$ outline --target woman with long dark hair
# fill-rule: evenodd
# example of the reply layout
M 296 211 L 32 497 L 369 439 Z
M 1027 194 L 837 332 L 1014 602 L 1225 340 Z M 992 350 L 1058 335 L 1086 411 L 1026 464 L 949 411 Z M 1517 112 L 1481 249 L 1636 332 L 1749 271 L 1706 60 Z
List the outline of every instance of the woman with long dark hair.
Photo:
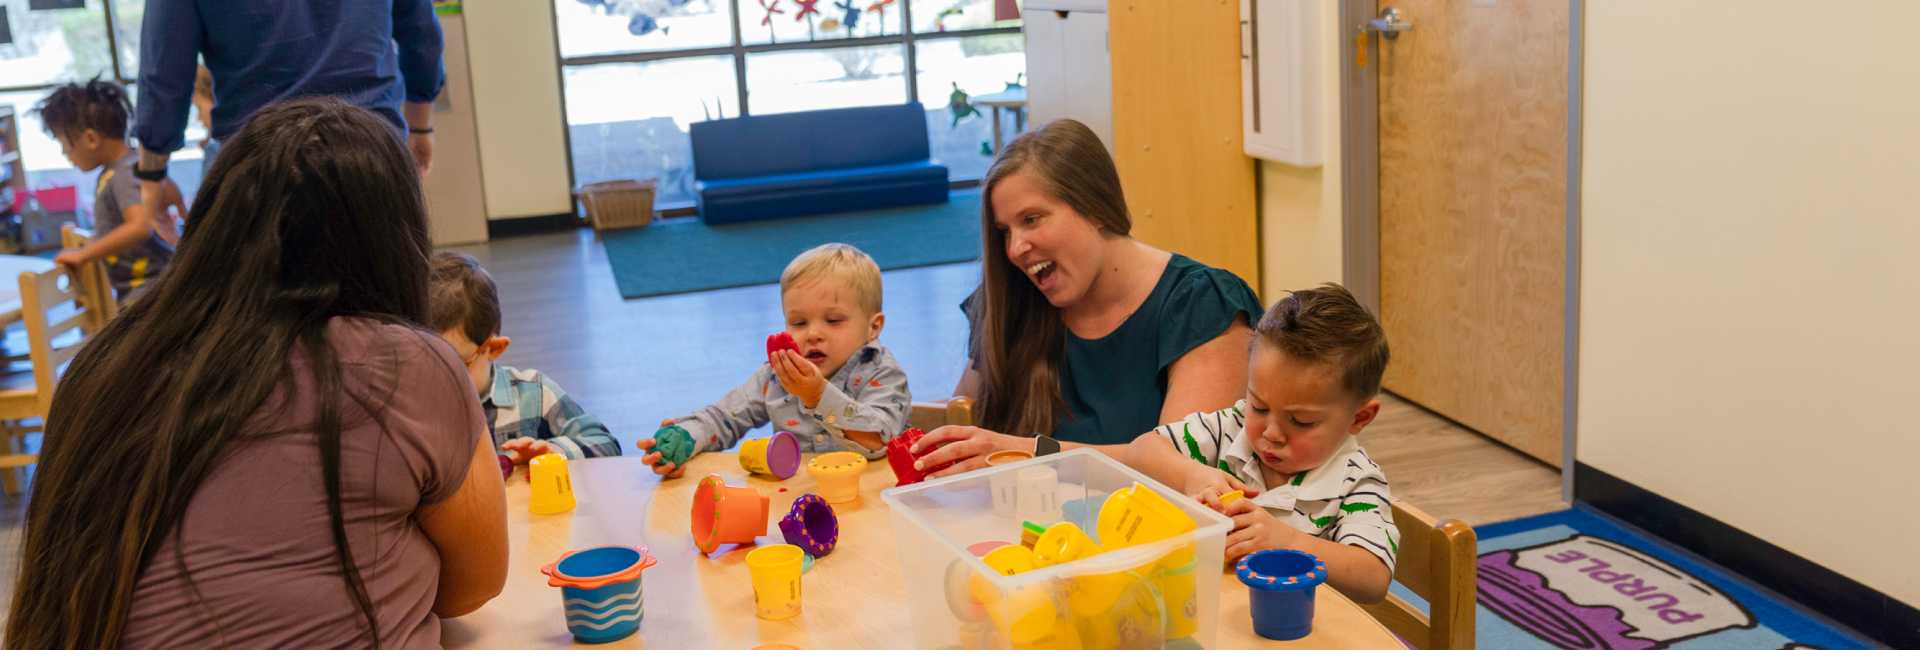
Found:
M 507 561 L 503 488 L 476 396 L 451 348 L 421 326 L 426 316 L 429 243 L 422 195 L 410 156 L 384 120 L 334 100 L 302 100 L 264 109 L 226 146 L 198 195 L 171 269 L 79 352 L 53 401 L 28 513 L 5 644 L 8 648 L 221 647 L 439 647 L 439 617 L 466 614 L 500 592 Z
M 1244 281 L 1230 273 L 1131 238 L 1132 222 L 1113 160 L 1094 133 L 1078 121 L 1062 119 L 1028 133 L 1010 143 L 988 171 L 981 196 L 983 236 L 982 285 L 964 304 L 972 325 L 971 360 L 955 393 L 977 401 L 980 427 L 942 427 L 916 444 L 919 453 L 940 446 L 920 461 L 927 467 L 958 461 L 941 476 L 983 467 L 985 455 L 1001 450 L 1044 451 L 1086 445 L 1107 447 L 1109 453 L 1162 423 L 1232 405 L 1245 389 L 1250 324 L 1263 312 L 1257 297 Z

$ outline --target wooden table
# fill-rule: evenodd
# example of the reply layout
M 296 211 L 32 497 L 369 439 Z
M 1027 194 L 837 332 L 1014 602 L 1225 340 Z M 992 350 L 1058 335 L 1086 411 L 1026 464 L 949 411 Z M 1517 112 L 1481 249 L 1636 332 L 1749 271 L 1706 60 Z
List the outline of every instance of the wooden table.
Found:
M 1028 102 L 1025 87 L 1019 87 L 997 93 L 975 96 L 969 99 L 969 103 L 991 107 L 992 114 L 994 154 L 997 156 L 1002 150 L 1002 129 L 1000 115 L 1003 108 L 1013 111 L 1015 116 L 1015 134 L 1025 130 L 1026 110 Z
M 17 279 L 21 273 L 41 273 L 52 269 L 55 265 L 51 260 L 33 256 L 11 255 L 0 255 L 0 327 L 20 320 L 21 308 L 19 286 Z
M 548 587 L 538 569 L 571 549 L 613 544 L 648 546 L 660 563 L 644 572 L 645 617 L 638 634 L 603 647 L 744 650 L 762 643 L 782 643 L 809 650 L 900 649 L 912 643 L 893 531 L 879 492 L 895 483 L 884 462 L 870 464 L 862 479 L 862 495 L 856 505 L 836 505 L 843 536 L 832 554 L 815 565 L 803 580 L 803 614 L 783 622 L 756 619 L 744 558 L 752 547 L 722 547 L 712 558 L 702 558 L 688 536 L 690 500 L 698 477 L 717 472 L 733 485 L 751 485 L 771 497 L 773 521 L 784 514 L 794 499 L 815 487 L 805 471 L 781 483 L 747 475 L 733 453 L 711 453 L 694 458 L 685 477 L 661 483 L 636 456 L 578 461 L 569 464 L 578 506 L 570 513 L 542 516 L 528 514 L 528 488 L 523 471 L 507 484 L 511 567 L 505 592 L 476 613 L 443 622 L 443 642 L 447 648 L 521 648 L 569 645 L 558 589 Z M 1317 595 L 1315 629 L 1310 636 L 1288 644 L 1261 639 L 1252 633 L 1247 590 L 1229 576 L 1222 579 L 1217 647 L 1358 648 L 1403 647 L 1382 625 L 1338 592 L 1322 586 Z M 780 543 L 778 529 L 771 521 L 762 543 Z

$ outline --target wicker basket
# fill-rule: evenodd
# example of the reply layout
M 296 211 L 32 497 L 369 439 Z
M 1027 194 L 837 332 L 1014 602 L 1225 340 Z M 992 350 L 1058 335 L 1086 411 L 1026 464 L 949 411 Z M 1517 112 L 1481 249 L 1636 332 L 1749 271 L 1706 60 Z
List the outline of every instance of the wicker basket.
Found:
M 589 184 L 582 187 L 581 192 L 587 215 L 596 230 L 606 230 L 641 227 L 648 225 L 653 217 L 653 207 L 657 185 L 656 180 L 616 180 Z

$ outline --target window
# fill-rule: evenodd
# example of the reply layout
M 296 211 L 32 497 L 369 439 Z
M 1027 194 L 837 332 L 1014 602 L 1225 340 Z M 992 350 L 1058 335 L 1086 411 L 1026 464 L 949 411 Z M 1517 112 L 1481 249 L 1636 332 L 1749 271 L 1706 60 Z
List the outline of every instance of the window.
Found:
M 579 184 L 625 178 L 659 180 L 658 207 L 690 205 L 694 198 L 688 128 L 692 122 L 726 117 L 920 101 L 926 110 L 934 159 L 947 165 L 954 180 L 978 179 L 991 161 L 991 110 L 955 121 L 949 106 L 954 87 L 972 95 L 1000 92 L 1021 81 L 1025 68 L 1017 0 L 554 0 L 575 182 Z M 1005 114 L 1002 128 L 1011 137 L 1014 119 Z

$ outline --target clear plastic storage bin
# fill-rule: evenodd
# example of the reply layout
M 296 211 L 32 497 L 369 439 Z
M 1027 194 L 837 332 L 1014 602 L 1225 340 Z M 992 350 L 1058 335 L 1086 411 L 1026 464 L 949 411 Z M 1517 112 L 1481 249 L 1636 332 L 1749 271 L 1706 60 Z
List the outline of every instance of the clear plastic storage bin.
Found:
M 1006 649 L 1213 648 L 1216 640 L 1225 538 L 1232 521 L 1096 451 L 1081 449 L 882 492 L 889 507 L 912 616 L 913 644 L 919 648 Z M 1020 547 L 1025 522 L 1039 537 L 1030 550 Z

